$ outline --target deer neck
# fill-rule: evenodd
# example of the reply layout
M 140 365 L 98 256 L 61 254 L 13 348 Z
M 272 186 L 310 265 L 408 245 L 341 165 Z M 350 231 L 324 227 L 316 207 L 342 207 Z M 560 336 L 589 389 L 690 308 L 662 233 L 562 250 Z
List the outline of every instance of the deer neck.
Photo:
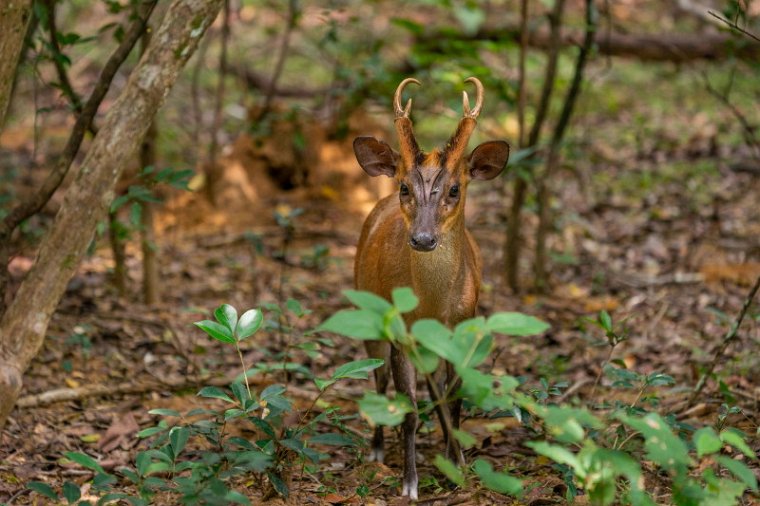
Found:
M 456 305 L 460 294 L 455 293 L 456 280 L 461 277 L 464 267 L 465 245 L 466 241 L 464 220 L 460 219 L 449 231 L 441 236 L 437 248 L 430 252 L 411 251 L 411 274 L 412 288 L 420 300 L 420 304 L 415 313 L 416 318 L 434 318 L 447 322 L 450 316 L 450 309 Z

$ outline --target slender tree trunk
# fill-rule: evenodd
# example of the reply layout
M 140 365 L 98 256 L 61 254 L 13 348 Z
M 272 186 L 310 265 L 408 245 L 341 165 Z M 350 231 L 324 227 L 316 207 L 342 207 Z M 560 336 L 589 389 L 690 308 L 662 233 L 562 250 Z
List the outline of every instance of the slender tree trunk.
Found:
M 550 45 L 541 94 L 534 122 L 531 128 L 525 148 L 536 148 L 539 142 L 542 129 L 550 104 L 555 82 L 561 39 L 560 34 L 565 0 L 556 0 L 554 7 L 549 15 L 550 33 Z M 512 204 L 508 218 L 507 240 L 505 246 L 505 267 L 507 282 L 514 293 L 520 292 L 519 277 L 519 261 L 521 254 L 521 228 L 522 223 L 521 216 L 526 196 L 528 184 L 524 175 L 520 175 L 515 179 Z M 521 20 L 521 28 L 526 32 L 521 34 L 521 51 L 525 51 L 527 47 L 527 26 L 523 25 Z M 527 9 L 524 14 L 527 18 Z M 521 134 L 522 141 L 525 135 Z
M 143 273 L 142 288 L 143 302 L 147 305 L 152 305 L 157 303 L 160 296 L 159 287 L 159 270 L 158 259 L 159 255 L 154 226 L 154 202 L 143 202 L 141 217 L 141 242 Z M 142 170 L 152 165 L 155 170 L 156 160 L 156 141 L 158 133 L 155 118 L 151 123 L 140 150 L 140 166 Z M 142 53 L 146 51 L 151 39 L 151 31 L 146 31 L 142 39 Z M 225 5 L 230 1 L 225 0 Z
M 4 1 L 0 7 L 0 131 L 2 131 L 6 114 L 8 109 L 17 67 L 23 46 L 28 24 L 31 17 L 31 0 Z
M 108 216 L 109 222 L 109 241 L 114 263 L 114 267 L 112 281 L 120 297 L 125 297 L 127 292 L 127 281 L 126 254 L 124 242 L 120 234 L 120 230 L 121 225 L 118 221 L 118 217 L 116 212 L 109 212 Z
M 562 110 L 553 134 L 544 172 L 537 182 L 538 194 L 537 198 L 539 223 L 536 234 L 536 252 L 534 270 L 536 287 L 538 291 L 545 291 L 548 280 L 548 274 L 546 248 L 546 238 L 551 224 L 549 204 L 550 194 L 548 186 L 559 162 L 560 156 L 560 147 L 573 113 L 575 104 L 580 93 L 586 63 L 594 41 L 596 26 L 596 11 L 592 0 L 586 0 L 586 28 L 584 40 L 577 57 L 574 74 L 564 102 Z
M 163 103 L 187 60 L 195 50 L 200 39 L 219 11 L 223 0 L 174 0 L 151 44 L 130 77 L 125 89 L 111 107 L 74 180 L 65 195 L 63 203 L 50 230 L 43 241 L 34 264 L 0 322 L 0 428 L 4 425 L 21 391 L 23 374 L 41 347 L 51 317 L 87 249 L 99 221 L 105 218 L 113 196 L 116 183 L 127 161 L 134 159 L 156 111 Z

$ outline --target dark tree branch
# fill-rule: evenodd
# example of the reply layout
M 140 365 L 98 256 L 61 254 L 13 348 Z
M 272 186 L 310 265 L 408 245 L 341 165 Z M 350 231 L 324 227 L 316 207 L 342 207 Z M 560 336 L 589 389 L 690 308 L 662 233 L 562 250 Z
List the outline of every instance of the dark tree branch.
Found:
M 533 147 L 537 145 L 539 141 L 542 127 L 550 104 L 556 78 L 556 73 L 561 45 L 561 28 L 564 6 L 564 0 L 557 0 L 553 10 L 549 15 L 550 25 L 549 46 L 548 60 L 539 103 L 536 114 L 536 117 L 529 136 L 528 146 Z
M 60 88 L 63 93 L 67 98 L 76 114 L 81 115 L 83 106 L 81 98 L 73 88 L 64 64 L 63 55 L 58 39 L 58 32 L 56 22 L 56 0 L 47 0 L 48 14 L 48 30 L 50 38 L 50 46 L 52 53 L 52 59 L 58 75 Z
M 0 225 L 0 240 L 5 240 L 20 223 L 40 211 L 49 200 L 64 178 L 71 164 L 79 149 L 85 133 L 97 112 L 99 106 L 109 89 L 113 78 L 121 65 L 126 59 L 147 25 L 147 20 L 158 0 L 152 0 L 146 4 L 143 16 L 134 21 L 127 32 L 122 42 L 108 60 L 93 91 L 83 109 L 74 126 L 71 134 L 54 170 L 48 175 L 39 192 L 17 206 L 7 215 Z
M 275 67 L 269 84 L 267 88 L 264 104 L 257 119 L 261 119 L 267 115 L 271 107 L 275 88 L 284 68 L 284 64 L 290 47 L 290 41 L 293 30 L 297 23 L 300 12 L 298 4 L 298 0 L 289 0 L 288 5 L 288 16 L 279 51 Z
M 7 266 L 10 256 L 10 239 L 15 229 L 25 220 L 39 212 L 51 198 L 65 177 L 79 149 L 85 133 L 90 127 L 100 105 L 107 92 L 116 73 L 147 26 L 147 22 L 158 0 L 152 0 L 143 4 L 142 15 L 132 22 L 121 43 L 107 61 L 93 90 L 77 119 L 67 143 L 54 168 L 44 181 L 39 191 L 32 195 L 12 209 L 0 224 L 0 317 L 5 311 L 4 297 L 8 280 Z
M 659 61 L 682 62 L 700 59 L 717 60 L 733 57 L 753 61 L 760 61 L 760 42 L 742 40 L 731 34 L 720 33 L 658 34 L 626 34 L 611 32 L 598 35 L 595 40 L 599 54 L 620 57 L 635 58 L 646 61 Z M 519 41 L 519 27 L 515 25 L 491 25 L 483 28 L 474 34 L 452 33 L 443 29 L 432 29 L 415 38 L 415 42 L 422 45 L 432 52 L 441 47 L 441 40 L 486 41 Z M 530 31 L 528 39 L 529 46 L 537 49 L 546 50 L 552 47 L 550 34 L 544 29 Z M 577 31 L 564 30 L 561 39 L 562 46 L 571 47 L 580 45 L 585 35 Z
M 213 121 L 211 132 L 211 139 L 208 157 L 208 163 L 210 167 L 215 167 L 219 141 L 219 131 L 222 125 L 222 113 L 225 90 L 225 79 L 227 74 L 228 60 L 227 56 L 230 31 L 230 0 L 225 0 L 223 6 L 223 20 L 221 34 L 221 48 L 219 64 L 219 71 L 216 94 Z
M 572 81 L 567 93 L 560 116 L 554 130 L 544 173 L 538 180 L 537 198 L 539 221 L 536 237 L 535 273 L 536 288 L 540 291 L 545 290 L 547 283 L 546 237 L 548 233 L 550 219 L 549 214 L 549 194 L 548 185 L 559 162 L 559 153 L 560 147 L 574 110 L 581 89 L 586 62 L 594 42 L 596 27 L 596 11 L 592 0 L 586 0 L 586 28 L 583 43 L 579 50 Z
M 527 25 L 528 13 L 528 0 L 521 0 L 520 7 L 520 34 L 518 70 L 519 71 L 518 80 L 517 106 L 518 124 L 518 144 L 521 149 L 525 147 L 525 118 L 526 96 L 525 81 L 526 75 L 526 55 L 528 43 L 528 29 Z
M 731 28 L 744 35 L 760 43 L 760 38 L 756 35 L 750 32 L 739 26 L 736 21 L 731 21 L 722 16 L 717 14 L 712 11 L 708 11 L 709 15 L 724 23 Z
M 728 109 L 741 125 L 744 136 L 745 142 L 752 148 L 753 152 L 754 158 L 760 159 L 760 139 L 757 138 L 757 126 L 750 123 L 750 122 L 741 110 L 740 110 L 729 100 L 729 91 L 722 93 L 715 89 L 710 82 L 706 74 L 703 74 L 703 79 L 705 83 L 705 87 L 708 92 L 717 99 Z
M 564 8 L 564 0 L 556 0 L 553 11 L 549 14 L 550 34 L 550 45 L 541 94 L 534 122 L 528 137 L 527 148 L 535 147 L 539 141 L 541 131 L 549 106 L 556 78 L 556 72 L 560 47 L 561 45 L 560 32 Z M 508 219 L 508 230 L 505 248 L 505 266 L 507 282 L 513 292 L 517 293 L 520 289 L 518 271 L 522 242 L 521 235 L 522 223 L 521 216 L 524 205 L 528 185 L 525 177 L 517 177 L 514 182 L 513 189 L 513 198 Z M 523 34 L 521 45 L 527 43 L 528 35 Z

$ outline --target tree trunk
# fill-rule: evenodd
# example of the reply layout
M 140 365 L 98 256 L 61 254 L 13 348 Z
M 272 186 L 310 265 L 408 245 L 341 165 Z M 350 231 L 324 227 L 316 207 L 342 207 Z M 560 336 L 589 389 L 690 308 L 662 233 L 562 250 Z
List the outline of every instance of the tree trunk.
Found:
M 143 302 L 147 305 L 153 305 L 157 303 L 160 295 L 159 284 L 158 246 L 155 238 L 154 215 L 154 203 L 146 201 L 141 203 L 142 207 L 141 220 L 141 245 L 143 270 L 142 287 Z M 141 170 L 153 165 L 155 174 L 156 156 L 156 144 L 158 131 L 155 118 L 151 123 L 140 150 L 140 166 Z M 151 39 L 151 32 L 147 30 L 142 39 L 142 53 L 146 51 Z
M 0 323 L 0 428 L 4 425 L 21 391 L 23 374 L 41 347 L 50 319 L 87 248 L 99 221 L 104 219 L 113 197 L 115 185 L 126 163 L 134 159 L 153 117 L 171 89 L 184 65 L 196 48 L 201 37 L 220 9 L 223 0 L 174 0 L 150 46 L 132 73 L 124 90 L 112 106 L 63 201 L 52 228 L 43 240 L 35 262 Z
M 18 0 L 4 3 L 0 8 L 0 132 L 2 129 L 10 100 L 17 66 L 25 38 L 28 23 L 31 17 L 31 0 Z

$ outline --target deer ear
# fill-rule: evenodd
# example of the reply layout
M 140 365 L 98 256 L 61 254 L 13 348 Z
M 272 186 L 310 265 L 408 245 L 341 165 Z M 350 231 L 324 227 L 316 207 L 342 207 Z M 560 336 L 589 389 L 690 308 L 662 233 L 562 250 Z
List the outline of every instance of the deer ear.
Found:
M 489 180 L 494 178 L 502 172 L 508 160 L 510 149 L 508 144 L 504 141 L 488 141 L 477 146 L 470 155 L 468 159 L 468 166 L 470 173 L 472 179 L 483 180 Z
M 399 156 L 388 144 L 373 137 L 362 136 L 355 139 L 353 143 L 354 152 L 357 160 L 364 171 L 371 176 L 385 175 L 389 177 L 394 177 L 396 172 Z

